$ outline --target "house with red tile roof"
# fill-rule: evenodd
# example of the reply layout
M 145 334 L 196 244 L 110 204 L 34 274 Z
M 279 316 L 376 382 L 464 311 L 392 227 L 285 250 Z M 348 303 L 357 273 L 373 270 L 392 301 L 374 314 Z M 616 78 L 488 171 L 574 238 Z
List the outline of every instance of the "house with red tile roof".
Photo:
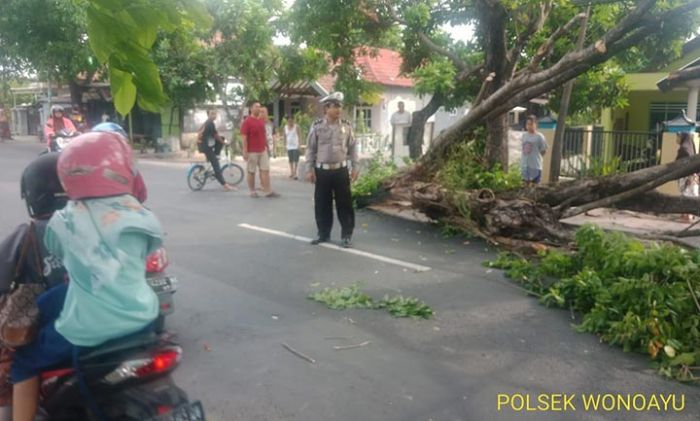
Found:
M 402 58 L 398 52 L 387 49 L 378 49 L 376 55 L 362 55 L 357 57 L 356 64 L 364 80 L 377 84 L 381 89 L 378 102 L 371 104 L 346 104 L 345 110 L 346 118 L 353 120 L 358 131 L 365 128 L 373 133 L 375 137 L 380 137 L 383 144 L 391 144 L 392 128 L 390 121 L 391 114 L 398 110 L 398 102 L 404 102 L 406 111 L 411 112 L 422 108 L 430 101 L 430 96 L 420 97 L 415 90 L 413 80 L 401 74 Z M 278 124 L 284 116 L 302 111 L 321 116 L 324 112 L 319 100 L 334 91 L 335 78 L 331 75 L 326 75 L 315 81 L 301 82 L 291 86 L 282 86 L 276 82 L 272 89 L 278 93 L 278 98 L 271 106 L 271 114 Z M 426 147 L 433 136 L 433 119 L 426 124 Z M 397 156 L 408 155 L 408 148 L 397 144 Z

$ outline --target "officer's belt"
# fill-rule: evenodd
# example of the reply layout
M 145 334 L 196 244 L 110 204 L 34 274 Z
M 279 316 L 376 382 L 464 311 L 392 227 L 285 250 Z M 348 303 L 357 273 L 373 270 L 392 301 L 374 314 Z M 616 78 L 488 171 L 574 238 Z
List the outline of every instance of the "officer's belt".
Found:
M 326 170 L 334 170 L 347 167 L 347 162 L 343 162 L 339 163 L 330 164 L 324 163 L 318 163 L 316 164 L 316 168 Z

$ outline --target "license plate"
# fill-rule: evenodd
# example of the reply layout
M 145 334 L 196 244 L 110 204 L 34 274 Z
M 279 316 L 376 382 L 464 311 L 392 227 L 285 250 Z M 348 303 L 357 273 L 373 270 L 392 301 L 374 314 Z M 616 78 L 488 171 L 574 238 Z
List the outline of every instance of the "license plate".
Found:
M 176 289 L 176 279 L 168 277 L 163 277 L 159 278 L 148 278 L 148 283 L 151 287 L 156 293 L 170 292 L 174 292 Z
M 152 418 L 152 421 L 205 421 L 205 417 L 203 407 L 201 403 L 198 400 L 197 402 L 189 403 L 182 405 L 176 408 L 168 414 L 161 415 L 155 418 Z

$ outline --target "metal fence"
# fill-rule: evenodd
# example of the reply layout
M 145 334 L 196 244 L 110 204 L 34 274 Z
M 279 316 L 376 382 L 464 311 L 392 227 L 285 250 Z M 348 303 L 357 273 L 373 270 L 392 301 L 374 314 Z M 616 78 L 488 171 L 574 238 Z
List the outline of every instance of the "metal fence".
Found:
M 662 132 L 605 131 L 595 128 L 566 128 L 562 146 L 561 175 L 565 177 L 577 178 L 608 175 L 633 171 L 658 165 L 660 161 Z
M 363 134 L 355 134 L 357 144 L 359 147 L 358 153 L 365 155 L 373 155 L 380 151 L 384 155 L 391 153 L 391 146 L 390 136 L 383 136 L 377 133 L 367 133 Z

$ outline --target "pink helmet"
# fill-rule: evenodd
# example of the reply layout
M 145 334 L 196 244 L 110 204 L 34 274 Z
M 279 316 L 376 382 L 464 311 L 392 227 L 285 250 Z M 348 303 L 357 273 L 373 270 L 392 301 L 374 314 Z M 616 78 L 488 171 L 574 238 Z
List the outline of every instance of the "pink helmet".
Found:
M 119 135 L 109 132 L 92 132 L 75 137 L 60 154 L 57 165 L 59 176 L 69 198 L 73 200 L 113 196 L 125 194 L 132 194 L 134 179 L 134 167 L 131 147 Z

